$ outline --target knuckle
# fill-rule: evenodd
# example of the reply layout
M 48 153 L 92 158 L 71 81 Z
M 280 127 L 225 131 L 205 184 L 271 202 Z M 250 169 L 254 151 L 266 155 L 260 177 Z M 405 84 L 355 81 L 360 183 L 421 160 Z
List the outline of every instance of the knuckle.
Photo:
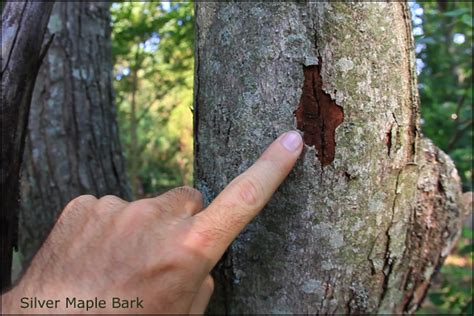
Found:
M 70 201 L 59 215 L 57 222 L 59 228 L 65 227 L 69 227 L 75 223 L 87 221 L 88 216 L 84 216 L 85 214 L 89 214 L 97 200 L 97 198 L 91 195 L 82 195 L 77 197 Z
M 105 210 L 110 210 L 118 208 L 125 205 L 126 202 L 118 197 L 113 195 L 107 195 L 102 197 L 98 200 L 97 209 L 98 211 Z
M 91 195 L 82 195 L 75 198 L 68 203 L 64 209 L 65 212 L 78 212 L 87 210 L 90 206 L 92 204 L 96 202 L 97 202 L 97 198 L 95 196 Z
M 243 179 L 236 184 L 238 189 L 238 193 L 240 198 L 246 205 L 250 207 L 254 207 L 259 206 L 262 202 L 263 191 L 263 187 L 259 180 L 254 178 L 249 177 Z
M 162 203 L 155 199 L 151 198 L 152 199 L 143 199 L 130 203 L 130 208 L 131 208 L 133 212 L 137 212 L 146 215 L 155 215 L 163 211 L 164 209 Z
M 104 201 L 110 203 L 120 203 L 124 201 L 118 197 L 114 195 L 105 195 L 98 200 L 100 201 Z
M 202 193 L 198 190 L 192 187 L 188 186 L 184 186 L 179 188 L 191 198 L 201 200 L 203 199 Z
M 215 286 L 213 277 L 210 275 L 208 275 L 205 280 L 204 282 L 204 286 L 208 288 L 211 293 L 215 290 L 214 289 Z
M 183 186 L 174 189 L 168 192 L 175 194 L 174 195 L 177 200 L 186 200 L 194 202 L 201 203 L 202 205 L 203 197 L 200 191 L 196 189 L 189 186 Z
M 183 192 L 184 197 L 183 204 L 184 208 L 188 210 L 194 210 L 194 213 L 196 210 L 200 210 L 204 207 L 204 203 L 203 196 L 199 190 L 198 192 L 198 190 L 188 186 L 178 188 Z

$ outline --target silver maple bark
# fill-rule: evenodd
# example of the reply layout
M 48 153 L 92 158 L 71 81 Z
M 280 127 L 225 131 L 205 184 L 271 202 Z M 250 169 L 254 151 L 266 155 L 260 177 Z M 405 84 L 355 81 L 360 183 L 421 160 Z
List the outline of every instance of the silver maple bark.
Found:
M 433 275 L 440 267 L 457 237 L 462 220 L 459 177 L 451 160 L 420 135 L 417 86 L 409 10 L 406 3 L 358 3 L 324 2 L 230 3 L 204 2 L 196 6 L 195 155 L 196 184 L 210 202 L 229 181 L 251 165 L 268 144 L 282 132 L 296 128 L 294 113 L 301 98 L 304 66 L 320 65 L 323 90 L 344 110 L 344 121 L 336 130 L 335 158 L 330 165 L 322 167 L 313 146 L 306 146 L 299 162 L 267 206 L 230 247 L 215 271 L 217 286 L 209 312 L 214 313 L 402 313 L 413 312 L 421 304 Z

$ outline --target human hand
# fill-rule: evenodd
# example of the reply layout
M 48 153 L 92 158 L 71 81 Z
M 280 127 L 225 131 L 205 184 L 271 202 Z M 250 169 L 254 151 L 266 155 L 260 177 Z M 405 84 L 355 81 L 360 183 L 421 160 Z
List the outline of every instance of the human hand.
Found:
M 110 313 L 204 313 L 213 290 L 213 281 L 209 273 L 239 232 L 256 216 L 291 170 L 302 150 L 302 140 L 297 132 L 289 132 L 282 135 L 270 145 L 253 166 L 236 178 L 204 209 L 202 197 L 199 191 L 188 187 L 174 189 L 154 198 L 142 199 L 130 203 L 113 196 L 106 196 L 99 199 L 89 195 L 80 196 L 69 203 L 61 214 L 55 226 L 18 285 L 2 296 L 3 313 L 75 313 L 79 312 Z M 120 298 L 120 307 L 113 309 L 113 297 Z M 90 300 L 90 307 L 80 305 L 81 301 Z M 35 307 L 32 303 L 31 298 L 37 298 Z M 39 300 L 43 300 L 43 308 L 39 307 Z M 51 300 L 48 305 L 45 300 Z

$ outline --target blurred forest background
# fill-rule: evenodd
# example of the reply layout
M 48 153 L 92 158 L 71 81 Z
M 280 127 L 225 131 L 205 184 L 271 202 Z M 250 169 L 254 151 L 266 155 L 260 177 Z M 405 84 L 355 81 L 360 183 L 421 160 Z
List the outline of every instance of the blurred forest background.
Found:
M 115 87 L 122 143 L 125 149 L 128 170 L 134 196 L 139 197 L 164 191 L 175 186 L 192 183 L 193 150 L 192 137 L 193 51 L 193 5 L 189 3 L 124 2 L 112 4 L 113 42 Z M 472 108 L 472 4 L 468 2 L 438 2 L 411 2 L 415 35 L 423 133 L 430 138 L 454 160 L 461 176 L 464 191 L 473 191 L 472 147 L 473 125 Z M 472 227 L 465 227 L 458 245 L 443 267 L 420 313 L 460 313 L 472 309 Z
M 194 62 L 193 55 L 193 3 L 188 3 L 122 2 L 111 5 L 111 14 L 113 27 L 112 40 L 114 67 L 116 101 L 122 144 L 125 150 L 128 171 L 133 194 L 136 198 L 168 190 L 169 188 L 185 184 L 192 185 L 193 145 L 192 106 Z
M 135 198 L 159 193 L 175 186 L 192 183 L 193 155 L 192 99 L 193 89 L 193 3 L 122 2 L 113 4 L 111 9 L 113 29 L 112 37 L 113 45 L 116 102 L 122 143 L 125 149 L 128 173 Z M 423 133 L 454 159 L 461 177 L 464 191 L 473 191 L 472 147 L 473 125 L 472 108 L 472 4 L 468 2 L 411 2 L 416 48 Z M 467 225 L 454 252 L 447 260 L 436 280 L 420 313 L 462 313 L 472 309 L 472 226 Z

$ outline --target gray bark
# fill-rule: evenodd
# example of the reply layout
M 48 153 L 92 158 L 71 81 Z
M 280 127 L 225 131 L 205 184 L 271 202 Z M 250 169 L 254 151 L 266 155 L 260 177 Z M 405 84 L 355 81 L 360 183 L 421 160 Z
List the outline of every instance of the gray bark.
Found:
M 20 222 L 19 247 L 25 264 L 33 256 L 51 228 L 57 215 L 71 199 L 83 194 L 91 194 L 98 197 L 109 194 L 117 195 L 128 200 L 130 196 L 119 139 L 112 86 L 112 66 L 109 4 L 104 2 L 58 2 L 54 7 L 48 27 L 48 34 L 54 34 L 55 38 L 40 70 L 33 96 L 22 174 L 22 203 Z
M 197 4 L 196 13 L 195 149 L 195 184 L 211 201 L 229 181 L 251 165 L 268 144 L 282 132 L 300 127 L 307 141 L 316 137 L 323 149 L 306 145 L 303 154 L 290 175 L 262 212 L 229 248 L 215 271 L 217 286 L 210 308 L 210 313 L 400 313 L 413 312 L 421 303 L 434 272 L 438 270 L 457 237 L 462 220 L 462 212 L 458 206 L 460 195 L 459 177 L 451 160 L 420 135 L 418 124 L 418 100 L 409 10 L 404 3 L 279 2 L 275 3 L 228 3 L 206 2 Z M 343 123 L 336 128 L 334 158 L 321 160 L 330 144 L 326 139 L 332 133 L 328 127 L 335 114 L 327 107 L 327 94 L 343 112 Z M 321 75 L 322 85 L 308 96 L 302 97 L 305 73 L 309 68 Z M 304 124 L 297 124 L 295 113 L 307 101 L 329 114 L 329 120 L 304 112 Z
M 53 2 L 8 2 L 4 8 L 2 2 L 2 44 L 1 67 L 1 92 L 0 119 L 1 125 L 0 129 L 1 141 L 0 172 L 1 202 L 0 225 L 1 237 L 0 260 L 1 264 L 0 275 L 1 290 L 10 285 L 11 275 L 12 249 L 16 244 L 18 225 L 19 175 L 24 146 L 31 98 L 38 70 L 47 47 L 42 47 L 43 38 L 53 4 Z

